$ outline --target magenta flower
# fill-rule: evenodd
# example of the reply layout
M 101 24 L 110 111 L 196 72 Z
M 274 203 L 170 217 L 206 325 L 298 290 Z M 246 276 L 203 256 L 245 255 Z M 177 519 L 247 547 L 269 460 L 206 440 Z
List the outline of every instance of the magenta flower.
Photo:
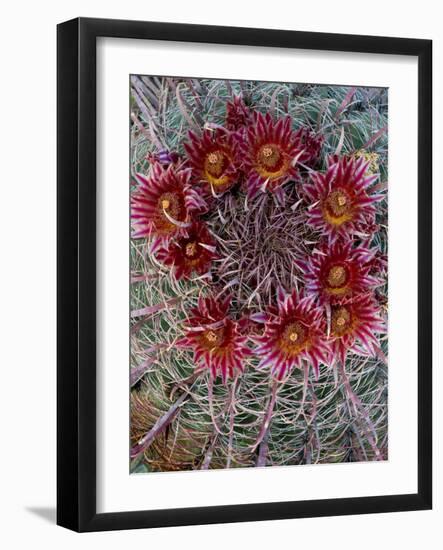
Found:
M 261 359 L 259 368 L 271 367 L 271 372 L 280 380 L 295 367 L 302 368 L 305 361 L 312 366 L 316 378 L 318 378 L 320 363 L 327 364 L 330 353 L 326 338 L 325 322 L 322 309 L 316 306 L 314 296 L 303 296 L 294 290 L 290 295 L 280 291 L 277 302 L 277 307 L 270 307 L 261 320 L 265 322 L 263 335 L 254 338 L 258 345 L 255 351 Z M 253 320 L 260 320 L 260 315 L 254 315 Z
M 379 194 L 371 194 L 368 188 L 377 179 L 378 175 L 366 175 L 368 164 L 362 157 L 357 160 L 345 156 L 332 158 L 326 173 L 314 172 L 310 174 L 311 182 L 303 187 L 309 202 L 307 213 L 307 221 L 333 244 L 339 238 L 346 238 L 365 229 L 369 229 L 375 220 L 375 203 L 384 197 Z
M 190 226 L 192 214 L 202 211 L 206 206 L 202 198 L 190 185 L 190 174 L 189 170 L 180 169 L 171 164 L 167 168 L 163 168 L 158 162 L 152 165 L 151 174 L 147 177 L 141 174 L 136 175 L 138 186 L 131 198 L 132 238 L 153 237 L 153 251 L 162 244 L 166 244 L 170 238 L 184 234 L 183 230 Z
M 254 113 L 255 117 L 254 124 L 248 127 L 244 139 L 240 139 L 239 143 L 247 179 L 248 195 L 253 198 L 261 190 L 267 189 L 275 193 L 285 183 L 297 177 L 296 161 L 303 155 L 303 147 L 301 135 L 295 133 L 292 129 L 292 119 L 287 117 L 274 121 L 269 114 Z
M 313 253 L 305 263 L 299 263 L 299 267 L 303 267 L 306 285 L 306 291 L 310 294 L 317 296 L 321 304 L 332 304 L 344 299 L 351 299 L 362 294 L 369 292 L 379 284 L 379 280 L 374 276 L 370 274 L 373 259 L 377 249 L 368 249 L 364 247 L 353 247 L 352 242 L 349 241 L 345 243 L 337 242 L 330 246 L 325 244 L 318 249 L 316 253 Z
M 166 248 L 160 249 L 157 255 L 157 259 L 169 266 L 173 266 L 176 279 L 180 279 L 184 277 L 190 277 L 193 272 L 202 275 L 209 271 L 213 260 L 217 257 L 214 239 L 211 236 L 203 222 L 194 222 L 188 229 L 187 227 L 185 234 L 169 242 Z
M 204 130 L 199 138 L 194 132 L 189 132 L 189 137 L 190 141 L 183 144 L 194 176 L 197 182 L 202 183 L 209 187 L 213 193 L 217 195 L 225 192 L 233 186 L 239 180 L 239 165 L 236 154 L 236 145 L 231 134 L 219 129 L 217 130 Z
M 359 354 L 368 354 L 375 357 L 378 344 L 378 338 L 376 334 L 385 332 L 385 326 L 378 307 L 373 298 L 370 294 L 365 294 L 348 301 L 343 301 L 332 306 L 331 311 L 330 340 L 331 338 L 331 360 L 332 364 L 338 358 L 344 365 L 347 352 L 350 351 Z
M 220 374 L 224 384 L 229 377 L 233 377 L 235 371 L 244 372 L 244 359 L 252 353 L 247 346 L 247 337 L 240 333 L 240 324 L 229 317 L 230 296 L 222 300 L 218 300 L 212 297 L 200 297 L 196 308 L 192 309 L 185 336 L 177 342 L 178 346 L 193 349 L 197 373 L 208 369 L 214 379 Z

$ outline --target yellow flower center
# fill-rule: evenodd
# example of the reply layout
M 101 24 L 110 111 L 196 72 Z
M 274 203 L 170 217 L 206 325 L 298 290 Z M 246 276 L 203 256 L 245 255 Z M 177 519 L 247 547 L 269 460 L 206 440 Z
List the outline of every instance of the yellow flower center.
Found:
M 210 342 L 213 343 L 217 341 L 217 335 L 214 331 L 210 330 L 205 333 L 205 335 L 206 339 Z
M 297 320 L 286 325 L 280 338 L 280 346 L 283 351 L 288 354 L 291 355 L 299 353 L 308 343 L 309 339 L 309 329 Z
M 261 164 L 268 169 L 276 168 L 279 162 L 281 155 L 279 148 L 276 145 L 268 144 L 261 147 L 258 155 L 260 164 Z
M 200 346 L 215 356 L 223 355 L 229 347 L 231 343 L 230 321 L 226 321 L 220 328 L 209 328 L 201 333 L 199 336 L 199 342 Z
M 180 190 L 171 189 L 161 194 L 157 200 L 154 221 L 157 234 L 172 234 L 177 232 L 177 226 L 172 222 L 170 218 L 180 221 L 186 221 L 187 213 L 183 197 L 180 192 Z
M 338 226 L 348 221 L 352 220 L 353 216 L 352 211 L 352 203 L 350 198 L 344 190 L 339 189 L 331 192 L 325 200 L 323 207 L 323 214 L 326 221 L 333 225 Z
M 330 268 L 328 273 L 327 280 L 330 286 L 334 288 L 341 287 L 346 283 L 347 278 L 347 274 L 345 269 L 342 265 L 338 265 Z
M 344 306 L 337 306 L 332 309 L 331 322 L 331 331 L 332 335 L 338 337 L 342 336 L 348 332 L 352 327 L 352 318 L 350 310 Z
M 213 165 L 218 163 L 220 158 L 220 154 L 218 153 L 212 152 L 214 153 L 210 153 L 207 158 L 208 158 L 208 163 Z
M 255 164 L 254 168 L 261 177 L 271 182 L 287 175 L 291 167 L 289 154 L 288 156 L 279 144 L 267 143 L 258 147 L 255 154 Z
M 196 255 L 197 249 L 197 245 L 195 242 L 191 242 L 187 244 L 186 243 L 185 252 L 186 256 L 190 257 L 194 257 Z
M 221 150 L 217 150 L 211 152 L 206 155 L 205 163 L 205 170 L 208 177 L 211 183 L 216 184 L 221 182 L 216 181 L 223 178 L 223 174 L 229 162 L 227 155 Z

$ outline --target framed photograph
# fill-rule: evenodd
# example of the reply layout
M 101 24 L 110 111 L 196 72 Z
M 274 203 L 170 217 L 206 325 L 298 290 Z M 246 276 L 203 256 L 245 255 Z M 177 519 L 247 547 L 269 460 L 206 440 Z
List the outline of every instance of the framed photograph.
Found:
M 432 351 L 431 164 L 432 41 L 427 40 L 80 18 L 58 25 L 58 524 L 77 531 L 91 531 L 430 509 L 432 505 L 431 370 Z

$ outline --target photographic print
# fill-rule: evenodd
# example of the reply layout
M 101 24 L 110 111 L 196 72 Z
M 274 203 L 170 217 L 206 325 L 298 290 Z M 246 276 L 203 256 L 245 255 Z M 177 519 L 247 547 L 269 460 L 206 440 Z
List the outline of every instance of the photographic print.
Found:
M 388 460 L 388 89 L 371 87 L 130 75 L 129 99 L 131 232 L 130 243 L 130 472 L 138 473 L 381 461 Z

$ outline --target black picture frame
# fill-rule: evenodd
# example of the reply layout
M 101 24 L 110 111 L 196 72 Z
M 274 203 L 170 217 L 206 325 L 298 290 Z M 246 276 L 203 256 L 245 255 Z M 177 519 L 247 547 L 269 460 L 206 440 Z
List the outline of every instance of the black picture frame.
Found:
M 79 18 L 58 25 L 57 34 L 58 59 L 57 131 L 58 229 L 57 354 L 57 524 L 78 532 L 295 518 L 431 509 L 432 505 L 432 315 L 432 147 L 432 44 L 431 40 L 333 34 L 150 22 Z M 272 47 L 415 56 L 418 60 L 418 355 L 418 492 L 413 494 L 219 506 L 111 513 L 96 513 L 96 502 L 96 229 L 96 41 L 97 37 L 106 37 Z

